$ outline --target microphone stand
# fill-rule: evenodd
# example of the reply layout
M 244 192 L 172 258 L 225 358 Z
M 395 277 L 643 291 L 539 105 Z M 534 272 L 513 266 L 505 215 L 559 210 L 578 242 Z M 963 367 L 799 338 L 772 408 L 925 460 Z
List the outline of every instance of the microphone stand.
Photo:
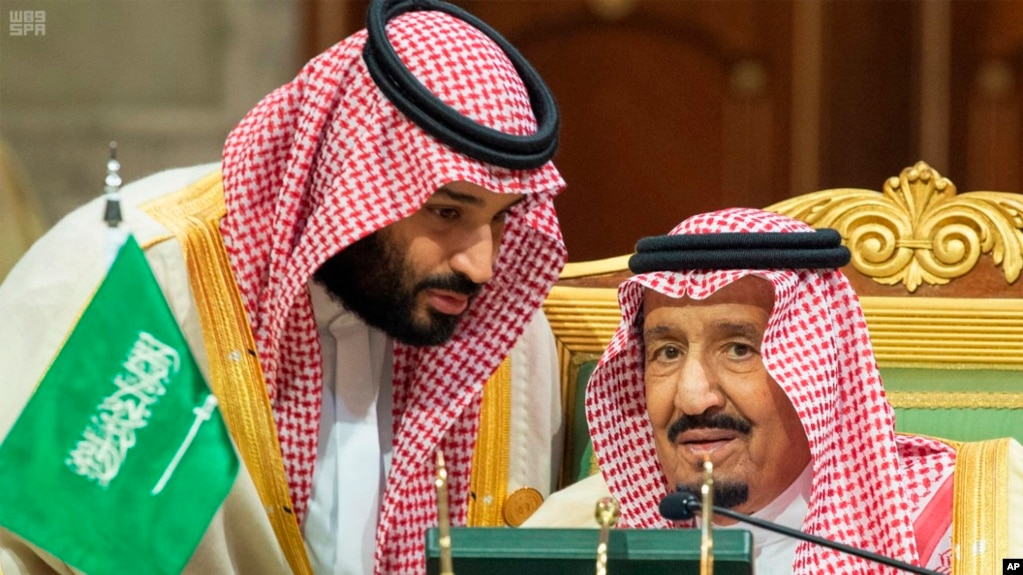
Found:
M 919 567 L 882 555 L 797 530 L 718 506 L 712 506 L 712 512 L 774 532 L 819 545 L 841 551 L 848 554 L 920 575 L 940 575 L 938 572 Z M 662 515 L 669 519 L 677 520 L 691 518 L 693 513 L 701 512 L 702 508 L 701 503 L 695 495 L 686 491 L 679 491 L 666 496 L 665 500 L 676 498 L 685 512 L 686 516 L 676 513 L 664 514 L 665 506 L 662 501 Z

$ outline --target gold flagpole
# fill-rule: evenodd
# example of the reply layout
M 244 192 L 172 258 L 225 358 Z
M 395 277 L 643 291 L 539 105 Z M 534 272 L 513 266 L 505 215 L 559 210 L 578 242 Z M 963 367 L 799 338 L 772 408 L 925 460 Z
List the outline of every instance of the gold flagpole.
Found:
M 704 473 L 704 480 L 701 487 L 702 503 L 702 515 L 701 560 L 700 575 L 713 575 L 713 543 L 712 532 L 713 510 L 713 465 L 708 454 L 704 459 L 703 467 Z
M 450 522 L 447 486 L 447 474 L 442 450 L 438 449 L 436 453 L 436 475 L 435 484 L 437 496 L 440 563 L 440 575 L 454 575 L 452 561 L 450 531 Z
M 597 553 L 595 575 L 606 575 L 607 571 L 607 547 L 610 529 L 615 525 L 620 515 L 620 508 L 617 500 L 611 497 L 605 497 L 600 499 L 596 505 L 595 516 L 600 528 L 599 542 L 597 548 Z

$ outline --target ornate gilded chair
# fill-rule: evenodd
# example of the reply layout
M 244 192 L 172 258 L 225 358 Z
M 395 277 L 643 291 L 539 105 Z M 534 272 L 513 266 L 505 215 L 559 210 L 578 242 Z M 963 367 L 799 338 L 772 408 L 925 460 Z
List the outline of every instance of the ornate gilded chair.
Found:
M 982 191 L 957 194 L 954 184 L 922 161 L 884 182 L 883 190 L 831 189 L 794 197 L 766 208 L 820 227 L 837 228 L 852 253 L 852 261 L 843 269 L 860 296 L 876 355 L 890 401 L 897 411 L 897 430 L 966 441 L 1011 436 L 1023 442 L 1023 259 L 1023 194 Z M 615 287 L 628 275 L 627 256 L 569 264 L 545 303 L 545 311 L 556 338 L 562 371 L 562 392 L 568 431 L 560 483 L 566 485 L 594 470 L 581 402 L 585 383 L 619 322 Z

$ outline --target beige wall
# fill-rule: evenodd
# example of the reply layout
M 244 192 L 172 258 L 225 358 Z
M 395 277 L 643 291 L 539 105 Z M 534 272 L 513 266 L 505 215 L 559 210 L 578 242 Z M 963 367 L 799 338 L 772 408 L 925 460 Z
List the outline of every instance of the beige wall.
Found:
M 51 224 L 76 206 L 102 192 L 108 141 L 117 140 L 124 179 L 128 182 L 160 169 L 218 160 L 226 134 L 260 98 L 295 75 L 301 65 L 302 12 L 300 3 L 263 0 L 4 0 L 0 14 L 0 136 L 18 156 L 45 223 Z M 45 32 L 17 36 L 16 21 L 22 10 L 45 12 Z

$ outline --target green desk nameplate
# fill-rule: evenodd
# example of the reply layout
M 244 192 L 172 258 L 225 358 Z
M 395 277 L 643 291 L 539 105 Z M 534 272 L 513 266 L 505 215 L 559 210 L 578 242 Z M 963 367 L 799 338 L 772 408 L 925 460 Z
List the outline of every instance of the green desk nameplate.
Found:
M 599 529 L 498 528 L 452 528 L 451 532 L 452 564 L 455 575 L 594 575 Z M 701 531 L 697 529 L 614 529 L 609 533 L 607 570 L 610 575 L 696 575 L 700 572 Z M 753 541 L 750 532 L 742 529 L 714 530 L 714 575 L 751 575 Z M 439 549 L 437 528 L 430 528 L 426 537 L 427 575 L 439 575 Z

